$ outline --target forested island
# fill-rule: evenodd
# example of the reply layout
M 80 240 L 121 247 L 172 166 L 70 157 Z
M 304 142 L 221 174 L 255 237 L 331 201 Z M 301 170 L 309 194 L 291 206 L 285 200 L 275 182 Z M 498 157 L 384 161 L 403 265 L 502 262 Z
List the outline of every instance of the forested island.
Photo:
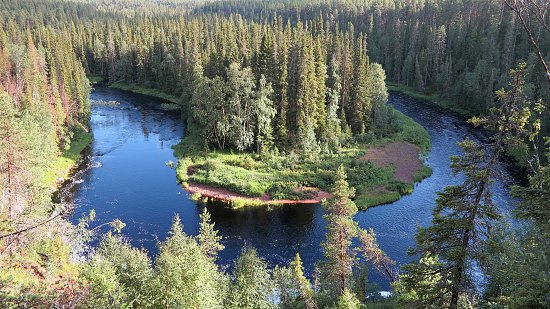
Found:
M 152 1 L 140 0 L 5 0 L 0 6 L 0 308 L 515 308 L 550 308 L 549 242 L 548 107 L 550 100 L 550 4 L 543 0 L 420 1 L 318 0 L 218 0 L 204 1 L 170 0 Z M 156 252 L 149 252 L 122 233 L 127 223 L 123 218 L 96 222 L 98 214 L 92 209 L 77 219 L 70 217 L 79 204 L 56 198 L 59 189 L 67 186 L 89 156 L 94 134 L 94 107 L 105 106 L 95 117 L 102 117 L 125 104 L 90 99 L 94 87 L 108 87 L 148 96 L 162 113 L 177 114 L 185 128 L 179 144 L 173 146 L 174 159 L 158 167 L 136 165 L 132 168 L 173 169 L 173 177 L 200 206 L 221 200 L 232 211 L 247 207 L 283 207 L 287 204 L 322 204 L 325 227 L 323 242 L 312 244 L 324 253 L 311 272 L 305 268 L 298 249 L 280 265 L 273 265 L 252 246 L 244 245 L 238 258 L 229 265 L 220 264 L 225 242 L 206 206 L 201 208 L 196 234 L 185 233 L 180 215 L 174 214 L 171 229 L 161 232 Z M 460 181 L 438 192 L 429 225 L 419 225 L 408 262 L 398 263 L 381 249 L 375 230 L 357 221 L 357 212 L 399 200 L 433 172 L 424 160 L 431 150 L 430 135 L 423 127 L 388 103 L 388 91 L 398 92 L 429 101 L 466 120 L 481 134 L 478 142 L 467 137 L 459 143 L 461 153 L 451 156 L 450 168 Z M 509 190 L 515 199 L 509 213 L 494 196 L 494 183 L 502 179 L 502 160 L 522 178 Z M 392 293 L 375 293 L 369 280 L 375 271 L 391 284 Z M 144 123 L 142 132 L 147 138 L 151 131 Z

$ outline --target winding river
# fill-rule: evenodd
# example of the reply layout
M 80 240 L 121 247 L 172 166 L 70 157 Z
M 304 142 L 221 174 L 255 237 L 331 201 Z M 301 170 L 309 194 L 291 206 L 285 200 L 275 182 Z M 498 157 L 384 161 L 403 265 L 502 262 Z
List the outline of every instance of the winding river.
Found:
M 107 88 L 96 88 L 92 94 L 92 100 L 117 101 L 118 105 L 93 105 L 91 123 L 94 139 L 87 156 L 80 168 L 69 183 L 60 190 L 60 200 L 74 204 L 75 209 L 72 217 L 75 222 L 92 208 L 96 211 L 96 225 L 118 218 L 127 224 L 122 233 L 136 246 L 145 248 L 153 258 L 157 250 L 157 241 L 166 239 L 174 214 L 179 214 L 186 233 L 193 235 L 198 233 L 199 215 L 206 206 L 223 238 L 224 249 L 220 254 L 219 262 L 223 268 L 229 268 L 244 246 L 253 246 L 270 265 L 286 264 L 299 252 L 310 275 L 316 261 L 322 258 L 321 243 L 324 238 L 325 227 L 322 217 L 323 211 L 320 205 L 291 205 L 273 209 L 259 208 L 229 209 L 215 203 L 203 204 L 191 200 L 188 193 L 177 184 L 174 170 L 166 166 L 166 161 L 175 160 L 171 146 L 177 144 L 184 133 L 184 126 L 177 115 L 155 109 L 159 104 L 155 99 Z M 437 192 L 449 185 L 459 182 L 461 178 L 453 176 L 449 167 L 450 156 L 460 153 L 456 143 L 466 137 L 476 140 L 484 139 L 463 120 L 429 103 L 396 93 L 391 93 L 389 103 L 425 127 L 432 138 L 432 150 L 426 158 L 426 164 L 433 168 L 433 176 L 417 184 L 413 193 L 391 204 L 372 208 L 358 213 L 356 219 L 361 227 L 372 227 L 377 235 L 380 246 L 386 253 L 400 264 L 408 262 L 407 249 L 414 245 L 414 235 L 418 226 L 429 224 Z M 507 189 L 513 181 L 506 168 L 501 166 L 503 178 L 493 184 L 496 203 L 505 213 L 509 212 L 512 202 Z M 380 289 L 389 289 L 387 279 L 372 270 L 369 274 L 369 282 L 378 284 Z

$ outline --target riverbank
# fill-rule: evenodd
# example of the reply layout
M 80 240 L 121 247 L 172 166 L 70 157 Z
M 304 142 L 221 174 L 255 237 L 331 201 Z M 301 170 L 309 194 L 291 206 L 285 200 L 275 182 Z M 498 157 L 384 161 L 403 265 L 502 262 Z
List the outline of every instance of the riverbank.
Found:
M 111 88 L 116 89 L 133 93 L 151 97 L 160 99 L 164 102 L 159 103 L 159 108 L 163 110 L 170 111 L 177 111 L 181 110 L 181 98 L 167 93 L 162 92 L 153 88 L 145 87 L 140 85 L 134 84 L 130 84 L 122 82 L 116 82 L 105 86 Z M 102 86 L 106 84 L 106 81 L 102 77 L 96 76 L 89 77 L 89 78 L 92 85 L 98 85 Z
M 386 81 L 386 86 L 388 91 L 392 91 L 402 93 L 406 95 L 414 98 L 428 101 L 434 104 L 446 109 L 454 112 L 458 114 L 463 117 L 468 118 L 474 115 L 470 111 L 457 107 L 455 103 L 449 100 L 443 98 L 437 93 L 428 94 L 420 92 L 411 87 L 404 85 L 392 82 Z
M 421 157 L 430 150 L 430 138 L 425 129 L 408 117 L 396 111 L 396 115 L 401 130 L 393 136 L 381 139 L 373 139 L 367 143 L 356 143 L 342 149 L 340 153 L 320 155 L 315 158 L 305 159 L 293 153 L 283 155 L 273 154 L 266 158 L 253 153 L 238 153 L 218 151 L 203 152 L 193 151 L 190 139 L 185 139 L 174 149 L 179 161 L 176 169 L 178 178 L 197 200 L 210 199 L 226 202 L 233 207 L 269 205 L 278 204 L 299 204 L 318 203 L 328 196 L 336 169 L 342 164 L 346 169 L 349 183 L 356 189 L 355 200 L 358 208 L 364 210 L 374 206 L 394 202 L 404 195 L 411 193 L 415 183 L 431 175 L 431 169 L 423 164 Z M 385 156 L 384 160 L 378 160 L 378 155 Z
M 63 183 L 65 179 L 69 177 L 74 169 L 75 169 L 82 158 L 82 152 L 93 140 L 93 134 L 80 129 L 75 132 L 68 149 L 64 150 L 58 157 L 54 159 L 48 169 L 45 170 L 43 176 L 42 183 L 53 191 L 57 189 L 59 185 Z
M 192 194 L 190 199 L 197 201 L 201 201 L 206 202 L 210 200 L 223 201 L 230 205 L 234 208 L 238 208 L 246 206 L 277 206 L 293 204 L 316 204 L 321 202 L 325 199 L 329 199 L 332 195 L 325 191 L 314 188 L 306 187 L 300 187 L 295 189 L 296 194 L 303 194 L 307 192 L 307 196 L 300 200 L 282 199 L 274 199 L 267 193 L 259 197 L 251 197 L 235 193 L 226 189 L 192 182 L 184 184 L 184 188 Z

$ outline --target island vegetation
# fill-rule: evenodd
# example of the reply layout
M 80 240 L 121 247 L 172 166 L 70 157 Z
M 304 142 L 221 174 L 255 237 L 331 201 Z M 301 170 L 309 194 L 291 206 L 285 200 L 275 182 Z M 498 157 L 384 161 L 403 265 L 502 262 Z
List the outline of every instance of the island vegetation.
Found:
M 270 1 L 104 0 L 9 0 L 0 2 L 0 305 L 9 308 L 394 308 L 549 308 L 549 233 L 548 113 L 546 108 L 550 99 L 550 76 L 546 60 L 550 54 L 550 15 L 547 0 L 315 1 L 296 0 Z M 299 254 L 287 265 L 269 266 L 253 248 L 244 248 L 230 271 L 215 263 L 224 244 L 207 212 L 203 212 L 198 236 L 185 235 L 177 215 L 167 238 L 159 242 L 159 254 L 153 258 L 118 234 L 125 224 L 117 220 L 107 224 L 112 231 L 99 236 L 92 211 L 75 225 L 66 219 L 71 206 L 51 202 L 52 188 L 79 159 L 81 150 L 90 142 L 90 80 L 132 91 L 165 98 L 164 109 L 180 111 L 186 123 L 186 138 L 174 149 L 180 159 L 176 168 L 179 179 L 186 184 L 226 188 L 238 195 L 233 205 L 322 199 L 327 227 L 323 248 L 324 256 L 313 275 L 305 275 Z M 467 139 L 459 143 L 464 153 L 451 159 L 452 171 L 463 176 L 461 183 L 439 192 L 430 226 L 419 227 L 408 265 L 398 265 L 378 247 L 374 231 L 360 228 L 354 218 L 358 209 L 395 200 L 412 189 L 412 183 L 430 174 L 424 166 L 399 179 L 398 163 L 376 159 L 394 145 L 414 145 L 418 155 L 429 151 L 429 138 L 422 128 L 387 104 L 386 76 L 394 88 L 437 100 L 444 106 L 471 116 L 470 123 L 489 132 L 486 146 Z M 511 188 L 518 200 L 510 214 L 522 224 L 510 224 L 493 198 L 491 183 L 500 175 L 497 163 L 506 154 L 512 155 L 528 181 Z M 379 271 L 392 282 L 393 296 L 373 304 L 366 298 L 367 268 Z M 83 248 L 98 235 L 102 241 L 88 256 Z M 477 284 L 474 269 L 483 274 L 482 288 Z

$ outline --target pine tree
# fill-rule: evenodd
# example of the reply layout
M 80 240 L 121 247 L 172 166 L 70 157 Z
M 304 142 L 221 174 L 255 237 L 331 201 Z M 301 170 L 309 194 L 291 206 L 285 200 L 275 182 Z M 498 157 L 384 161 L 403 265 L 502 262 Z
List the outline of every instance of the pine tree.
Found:
M 314 309 L 318 308 L 314 298 L 315 294 L 311 287 L 309 280 L 304 276 L 303 271 L 303 267 L 301 259 L 299 254 L 297 253 L 294 259 L 290 265 L 293 271 L 294 279 L 298 287 L 300 298 L 304 301 L 306 309 Z
M 465 180 L 462 184 L 448 187 L 438 194 L 437 205 L 433 211 L 432 227 L 420 228 L 416 236 L 417 246 L 411 253 L 416 254 L 428 254 L 432 257 L 440 258 L 443 262 L 427 263 L 412 263 L 405 268 L 408 272 L 404 286 L 407 293 L 413 291 L 431 296 L 423 299 L 425 305 L 445 307 L 456 309 L 461 298 L 467 297 L 470 291 L 469 287 L 470 279 L 467 271 L 471 262 L 481 255 L 476 249 L 483 248 L 484 237 L 479 235 L 487 235 L 491 225 L 499 216 L 493 203 L 490 184 L 496 173 L 496 164 L 506 145 L 522 130 L 528 113 L 525 108 L 526 100 L 523 92 L 524 86 L 524 65 L 510 72 L 511 82 L 509 91 L 500 90 L 496 93 L 502 105 L 498 108 L 494 108 L 487 118 L 474 118 L 470 121 L 477 125 L 483 124 L 488 128 L 496 131 L 491 143 L 489 156 L 485 151 L 486 147 L 467 139 L 459 144 L 465 154 L 461 157 L 451 157 L 452 172 L 464 174 Z M 431 292 L 416 291 L 421 283 L 437 276 L 438 280 Z
M 306 38 L 300 51 L 299 64 L 297 71 L 298 76 L 296 92 L 294 113 L 296 129 L 297 132 L 307 132 L 311 129 L 315 130 L 317 127 L 317 101 L 319 98 L 317 87 L 317 82 L 315 63 L 312 42 L 310 42 L 310 38 Z
M 201 250 L 203 254 L 211 260 L 214 261 L 216 260 L 218 252 L 224 249 L 224 245 L 220 243 L 222 237 L 218 235 L 218 231 L 213 228 L 215 224 L 211 222 L 211 216 L 206 207 L 205 207 L 203 212 L 200 216 L 200 221 L 199 234 L 197 238 Z
M 351 287 L 351 279 L 353 272 L 353 267 L 356 262 L 355 252 L 352 248 L 352 239 L 357 235 L 358 227 L 353 218 L 357 211 L 357 208 L 351 198 L 354 193 L 354 189 L 350 188 L 346 180 L 347 176 L 343 166 L 340 166 L 336 174 L 336 179 L 332 191 L 332 197 L 322 204 L 326 213 L 323 217 L 327 223 L 326 239 L 323 243 L 324 254 L 326 259 L 323 265 L 323 275 L 327 281 L 327 287 L 336 295 L 342 295 L 347 288 Z
M 275 131 L 276 129 L 276 143 L 279 148 L 284 149 L 287 147 L 288 141 L 287 115 L 288 109 L 288 54 L 287 41 L 283 39 L 281 48 L 282 50 L 280 54 L 279 67 L 280 68 L 278 86 L 277 108 L 277 112 L 275 120 L 276 124 Z

